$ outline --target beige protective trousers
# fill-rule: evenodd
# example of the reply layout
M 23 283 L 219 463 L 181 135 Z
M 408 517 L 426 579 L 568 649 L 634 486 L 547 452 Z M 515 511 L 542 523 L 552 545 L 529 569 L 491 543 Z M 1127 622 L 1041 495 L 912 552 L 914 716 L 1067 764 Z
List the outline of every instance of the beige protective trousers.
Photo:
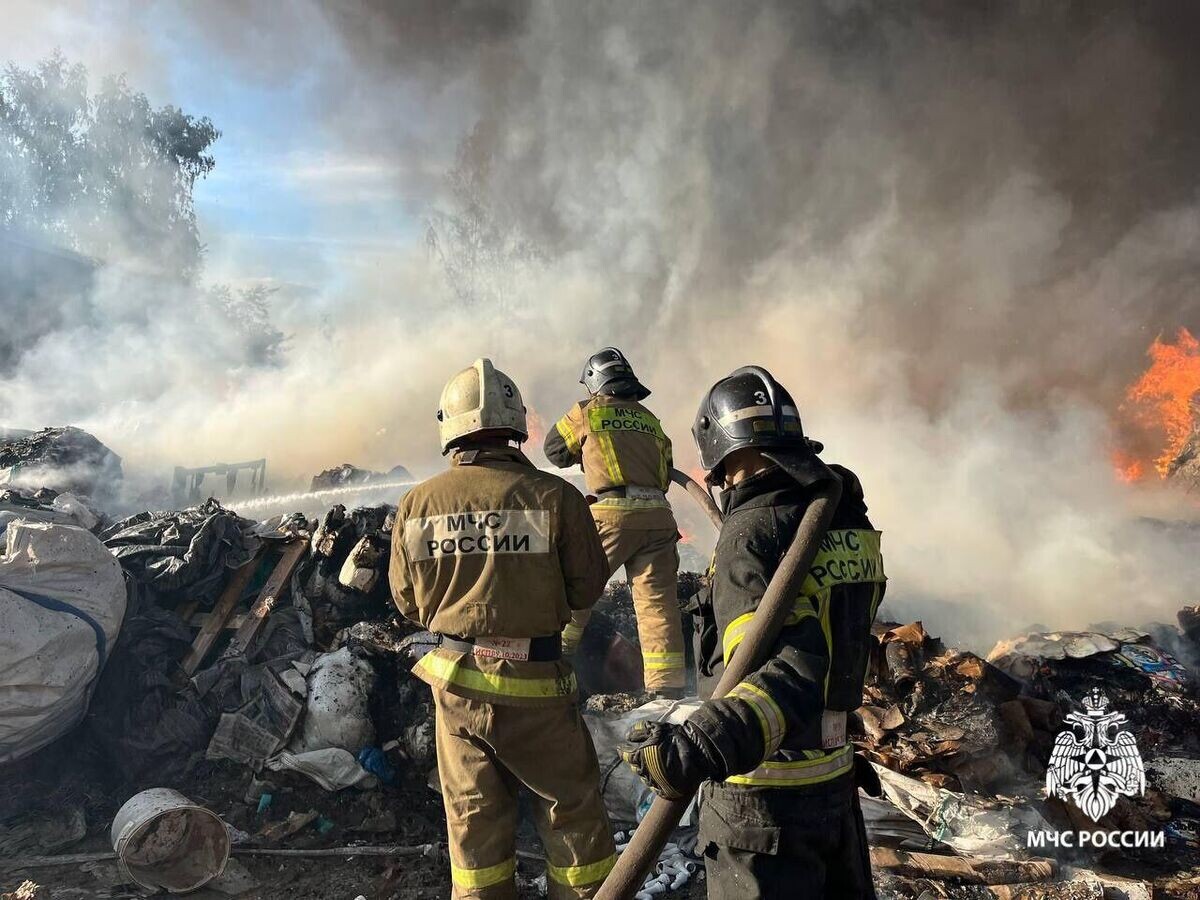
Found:
M 538 706 L 500 705 L 434 690 L 438 765 L 447 822 L 454 898 L 481 898 L 485 900 L 517 900 L 515 842 L 518 814 L 518 791 L 522 785 L 530 791 L 536 826 L 547 854 L 547 879 L 550 898 L 592 898 L 616 861 L 612 832 L 600 792 L 598 762 L 591 739 L 575 702 Z
M 597 516 L 596 524 L 609 565 L 610 575 L 623 565 L 631 588 L 643 660 L 643 677 L 646 690 L 684 689 L 686 680 L 682 620 L 677 599 L 677 576 L 679 563 L 676 528 L 630 528 L 614 518 Z M 591 615 L 591 609 L 575 612 L 563 635 L 564 650 L 571 653 L 577 645 Z

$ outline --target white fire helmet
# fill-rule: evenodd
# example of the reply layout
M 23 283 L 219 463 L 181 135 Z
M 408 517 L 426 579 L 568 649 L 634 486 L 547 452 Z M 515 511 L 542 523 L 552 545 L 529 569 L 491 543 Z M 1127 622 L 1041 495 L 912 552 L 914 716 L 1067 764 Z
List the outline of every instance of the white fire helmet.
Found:
M 468 435 L 487 434 L 508 438 L 522 442 L 528 438 L 525 408 L 518 387 L 508 376 L 494 367 L 490 359 L 480 358 L 450 379 L 442 391 L 438 412 L 440 444 L 444 455 Z

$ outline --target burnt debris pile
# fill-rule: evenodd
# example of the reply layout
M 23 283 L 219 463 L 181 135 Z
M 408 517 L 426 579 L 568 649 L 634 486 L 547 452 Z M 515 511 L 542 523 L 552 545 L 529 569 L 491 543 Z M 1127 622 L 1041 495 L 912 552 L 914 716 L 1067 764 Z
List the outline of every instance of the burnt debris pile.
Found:
M 267 895 L 264 880 L 291 879 L 315 896 L 339 894 L 339 869 L 320 854 L 354 856 L 377 896 L 444 896 L 448 889 L 430 691 L 409 670 L 439 639 L 401 620 L 391 602 L 388 577 L 394 506 L 331 507 L 316 517 L 296 512 L 256 522 L 211 499 L 185 509 L 142 512 L 116 520 L 105 514 L 102 484 L 75 479 L 84 464 L 116 478 L 120 460 L 72 428 L 7 437 L 0 463 L 21 472 L 58 471 L 43 484 L 7 484 L 0 493 L 0 635 L 6 654 L 0 694 L 0 890 L 12 890 L 27 876 L 60 886 L 54 896 L 126 896 L 138 866 L 109 858 L 131 850 L 107 832 L 119 809 L 149 789 L 169 789 L 224 820 L 231 835 L 228 866 L 246 896 Z M 1087 632 L 1026 632 L 996 645 L 986 656 L 946 645 L 919 622 L 887 623 L 885 605 L 869 662 L 865 704 L 850 717 L 849 737 L 880 778 L 878 796 L 862 795 L 881 897 L 1187 897 L 1200 889 L 1200 711 L 1195 674 L 1200 653 L 1200 607 L 1182 610 L 1178 626 L 1096 626 Z M 574 662 L 615 828 L 632 829 L 651 797 L 619 762 L 614 745 L 639 716 L 685 717 L 691 707 L 643 693 L 636 618 L 627 584 L 613 580 L 595 610 Z M 1127 733 L 1136 745 L 1146 782 L 1094 821 L 1065 790 L 1047 799 L 1047 768 L 1098 690 L 1113 721 L 1104 736 Z M 1067 847 L 1051 835 L 1088 832 L 1158 834 L 1158 847 Z M 685 571 L 679 579 L 680 610 L 689 631 L 691 598 L 704 589 L 703 576 Z M 317 477 L 313 490 L 357 482 L 362 471 L 343 466 Z M 696 867 L 694 827 L 675 841 L 680 865 Z M 519 868 L 526 895 L 537 896 L 540 865 L 523 857 Z M 32 857 L 82 854 L 90 861 L 48 868 Z M 699 877 L 670 890 L 680 896 L 702 896 Z M 537 853 L 531 827 L 522 832 L 522 848 Z M 271 851 L 291 852 L 282 871 Z

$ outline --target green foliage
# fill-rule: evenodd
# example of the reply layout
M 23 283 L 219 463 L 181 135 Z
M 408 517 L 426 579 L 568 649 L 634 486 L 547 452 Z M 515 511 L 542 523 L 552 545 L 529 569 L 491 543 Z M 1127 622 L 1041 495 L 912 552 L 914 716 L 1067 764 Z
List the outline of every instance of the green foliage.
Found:
M 196 227 L 192 195 L 195 182 L 213 169 L 215 162 L 208 150 L 220 134 L 208 117 L 195 118 L 170 105 L 154 110 L 144 94 L 131 90 L 123 77 L 105 80 L 96 94 L 89 94 L 87 72 L 82 65 L 71 65 L 58 53 L 29 70 L 9 64 L 0 75 L 0 225 L 45 235 L 94 257 L 134 259 L 159 272 L 190 280 L 198 271 L 202 249 Z
M 285 341 L 284 335 L 273 326 L 270 319 L 269 298 L 277 290 L 260 284 L 241 289 L 235 293 L 228 285 L 218 284 L 207 290 L 207 306 L 231 327 L 241 345 L 239 356 L 252 365 L 276 365 L 280 363 Z
M 542 250 L 525 236 L 516 217 L 495 208 L 491 201 L 492 175 L 492 147 L 497 138 L 491 123 L 481 122 L 459 145 L 455 165 L 448 174 L 448 208 L 432 212 L 427 221 L 426 241 L 429 251 L 441 264 L 450 288 L 460 303 L 467 306 L 483 304 L 502 309 L 511 303 L 520 274 L 546 261 Z

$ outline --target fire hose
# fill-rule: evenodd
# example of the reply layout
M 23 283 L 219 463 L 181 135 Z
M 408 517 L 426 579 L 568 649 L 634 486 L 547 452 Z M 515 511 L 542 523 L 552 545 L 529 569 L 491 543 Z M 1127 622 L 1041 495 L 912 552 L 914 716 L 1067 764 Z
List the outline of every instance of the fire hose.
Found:
M 669 474 L 671 482 L 680 485 L 701 507 L 713 523 L 714 527 L 720 530 L 723 521 L 722 514 L 709 492 L 702 487 L 697 481 L 678 469 L 672 468 Z
M 795 536 L 767 587 L 742 641 L 727 665 L 713 693 L 713 698 L 720 698 L 763 664 L 777 640 L 832 519 L 842 491 L 841 481 L 836 478 L 819 484 L 801 520 Z M 693 797 L 669 800 L 657 795 L 631 840 L 596 895 L 596 900 L 632 900 L 686 810 Z M 708 494 L 693 481 L 688 479 L 708 502 L 702 504 L 711 517 L 715 506 Z M 696 497 L 696 493 L 688 487 L 689 493 Z

